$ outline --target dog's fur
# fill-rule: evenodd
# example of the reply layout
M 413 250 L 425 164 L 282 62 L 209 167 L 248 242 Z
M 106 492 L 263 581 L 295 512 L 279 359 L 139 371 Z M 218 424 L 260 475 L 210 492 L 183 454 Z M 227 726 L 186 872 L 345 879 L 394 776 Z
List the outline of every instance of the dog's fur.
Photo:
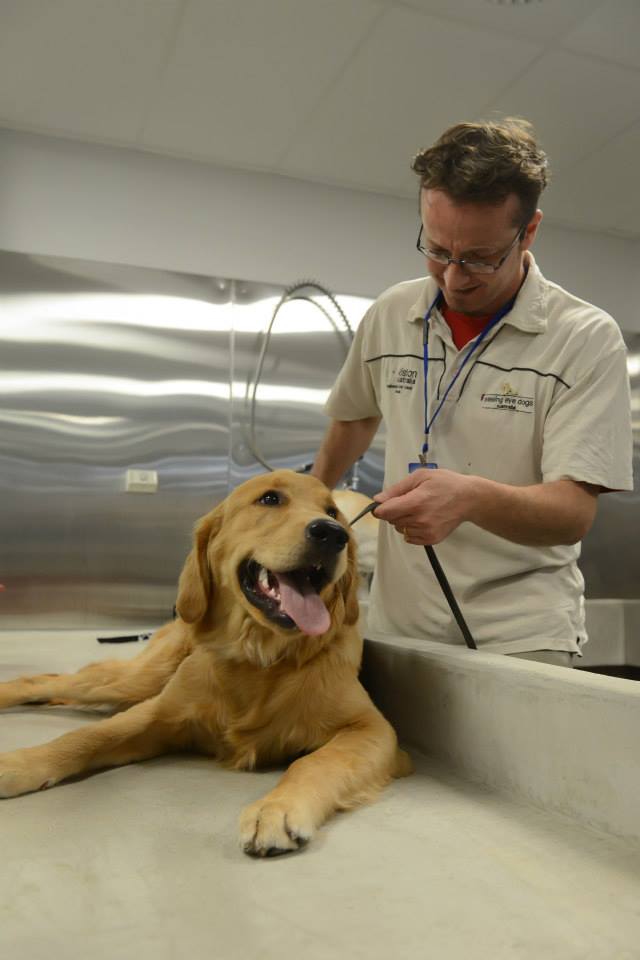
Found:
M 360 518 L 354 528 L 354 532 L 357 545 L 357 559 L 358 571 L 365 582 L 369 581 L 375 567 L 378 534 L 380 522 L 371 512 Z M 334 501 L 344 516 L 353 519 L 362 509 L 370 504 L 371 499 L 359 492 L 348 489 L 334 489 L 333 494 Z
M 121 712 L 41 745 L 0 755 L 0 797 L 10 797 L 48 787 L 64 779 L 96 769 L 125 764 L 173 751 L 190 750 L 205 753 L 238 770 L 282 763 L 295 758 L 274 790 L 246 808 L 240 818 L 240 844 L 250 855 L 269 856 L 301 848 L 330 814 L 372 799 L 392 777 L 410 773 L 410 760 L 398 747 L 395 732 L 373 704 L 357 679 L 363 645 L 356 626 L 358 618 L 356 557 L 353 539 L 327 488 L 317 479 L 282 470 L 246 481 L 196 525 L 193 547 L 180 577 L 177 602 L 178 618 L 157 631 L 141 655 L 132 660 L 113 660 L 88 666 L 73 675 L 44 675 L 0 683 L 0 708 L 29 703 L 108 704 Z M 281 575 L 277 588 L 284 592 L 285 573 L 303 568 L 326 579 L 317 585 L 329 615 L 298 628 L 264 592 L 268 587 L 263 573 L 263 589 L 247 572 L 247 560 Z M 315 612 L 323 607 L 315 596 L 305 596 Z M 300 592 L 310 594 L 309 582 Z

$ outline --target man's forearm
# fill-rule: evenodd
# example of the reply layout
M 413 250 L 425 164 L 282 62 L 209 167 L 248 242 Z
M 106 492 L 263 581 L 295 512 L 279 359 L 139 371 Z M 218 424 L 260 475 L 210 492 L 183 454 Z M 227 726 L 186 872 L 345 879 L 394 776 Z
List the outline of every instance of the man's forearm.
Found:
M 378 428 L 381 418 L 374 417 L 350 421 L 333 420 L 324 438 L 310 473 L 324 482 L 329 488 L 333 488 L 348 469 L 368 448 Z
M 567 480 L 563 480 L 524 487 L 505 485 L 476 477 L 478 481 L 468 519 L 489 532 L 515 543 L 533 546 L 568 544 L 578 542 L 586 535 L 595 517 L 597 496 L 597 488 Z
M 376 516 L 391 523 L 413 544 L 438 544 L 462 523 L 470 522 L 497 536 L 515 543 L 530 546 L 550 546 L 576 543 L 588 532 L 595 516 L 598 487 L 566 479 L 522 487 L 501 483 L 477 476 L 464 475 L 440 467 L 436 470 L 419 469 L 374 497 L 381 504 L 376 510 Z

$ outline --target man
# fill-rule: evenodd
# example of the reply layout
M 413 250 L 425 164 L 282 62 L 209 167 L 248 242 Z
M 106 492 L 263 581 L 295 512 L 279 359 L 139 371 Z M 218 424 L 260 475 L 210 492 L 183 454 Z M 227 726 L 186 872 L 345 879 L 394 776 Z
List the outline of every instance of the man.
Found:
M 437 553 L 479 648 L 569 665 L 585 640 L 583 579 L 577 565 L 580 541 L 592 526 L 600 492 L 632 489 L 630 408 L 625 346 L 617 325 L 608 315 L 543 278 L 530 251 L 542 218 L 537 202 L 547 182 L 547 162 L 526 121 L 509 119 L 499 123 L 462 123 L 446 131 L 434 145 L 414 158 L 413 169 L 420 177 L 421 226 L 417 247 L 426 258 L 428 278 L 400 283 L 381 295 L 364 318 L 326 407 L 333 420 L 311 471 L 331 487 L 369 445 L 383 417 L 387 426 L 385 486 L 375 513 L 382 521 L 369 615 L 370 632 L 423 637 L 449 643 L 464 642 L 420 545 L 439 544 Z

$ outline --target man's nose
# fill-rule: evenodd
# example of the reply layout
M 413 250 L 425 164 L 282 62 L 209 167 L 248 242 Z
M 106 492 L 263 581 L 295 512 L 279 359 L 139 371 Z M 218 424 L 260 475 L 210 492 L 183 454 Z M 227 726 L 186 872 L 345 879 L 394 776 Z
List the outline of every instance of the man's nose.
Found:
M 472 285 L 473 279 L 467 269 L 454 261 L 444 266 L 443 273 L 449 283 L 464 287 Z

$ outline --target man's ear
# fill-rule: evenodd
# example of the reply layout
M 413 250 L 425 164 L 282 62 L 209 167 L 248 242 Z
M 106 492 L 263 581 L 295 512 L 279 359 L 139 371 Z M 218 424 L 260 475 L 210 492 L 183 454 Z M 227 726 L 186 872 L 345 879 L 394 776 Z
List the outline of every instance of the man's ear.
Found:
M 176 607 L 179 616 L 187 623 L 195 623 L 203 618 L 209 606 L 213 593 L 213 581 L 207 558 L 208 547 L 211 540 L 218 534 L 222 524 L 222 511 L 221 505 L 199 520 L 195 527 L 193 548 L 187 557 L 179 579 Z
M 536 237 L 538 229 L 542 220 L 543 215 L 541 210 L 536 210 L 535 214 L 526 226 L 526 230 L 523 238 L 522 245 L 523 248 L 528 250 L 532 245 Z

